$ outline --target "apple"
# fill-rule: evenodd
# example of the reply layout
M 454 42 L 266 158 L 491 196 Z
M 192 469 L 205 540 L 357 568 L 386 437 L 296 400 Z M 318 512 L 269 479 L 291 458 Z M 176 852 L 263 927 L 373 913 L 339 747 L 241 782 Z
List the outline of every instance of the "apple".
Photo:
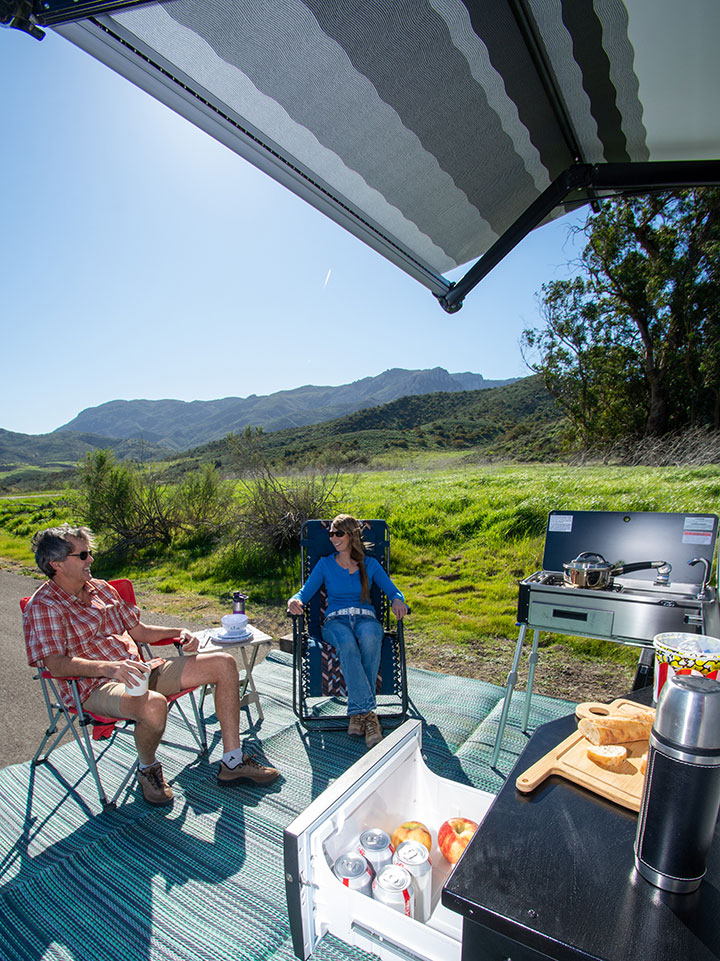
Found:
M 396 828 L 392 835 L 392 845 L 395 850 L 403 842 L 409 840 L 417 841 L 425 845 L 430 853 L 432 845 L 432 838 L 429 829 L 422 823 L 418 821 L 407 821 Z
M 476 830 L 478 826 L 475 822 L 464 817 L 456 817 L 446 820 L 440 827 L 438 833 L 438 846 L 440 851 L 449 863 L 453 864 L 457 863 Z

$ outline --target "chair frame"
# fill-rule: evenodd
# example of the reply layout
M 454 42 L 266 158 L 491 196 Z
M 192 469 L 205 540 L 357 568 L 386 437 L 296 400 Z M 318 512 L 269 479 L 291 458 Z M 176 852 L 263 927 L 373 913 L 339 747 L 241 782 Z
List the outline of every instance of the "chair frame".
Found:
M 100 776 L 98 762 L 113 742 L 116 734 L 129 732 L 134 723 L 133 719 L 105 717 L 88 711 L 81 702 L 76 677 L 57 678 L 42 666 L 33 677 L 40 681 L 49 724 L 31 763 L 32 768 L 49 762 L 50 756 L 67 732 L 72 735 L 87 765 L 95 786 L 103 812 L 116 809 L 118 801 L 139 765 L 136 757 L 112 797 L 108 798 Z M 208 752 L 207 734 L 203 716 L 195 698 L 195 688 L 187 688 L 167 698 L 169 707 L 177 710 L 191 734 L 201 755 Z M 128 603 L 136 604 L 134 590 L 131 580 L 123 578 L 108 581 Z M 59 679 L 69 683 L 74 703 L 73 707 L 67 706 L 63 701 L 56 683 Z M 185 694 L 189 696 L 193 708 L 195 729 L 179 701 Z M 175 645 L 179 655 L 183 657 L 182 644 L 178 638 L 166 638 L 152 646 Z M 108 744 L 97 754 L 92 742 L 108 737 Z M 144 661 L 151 652 L 149 644 L 137 644 Z M 30 598 L 23 598 L 20 602 L 23 611 Z
M 321 730 L 347 730 L 348 719 L 344 714 L 318 715 L 312 708 L 338 696 L 331 694 L 312 695 L 310 691 L 309 642 L 313 642 L 332 650 L 320 636 L 324 590 L 320 590 L 305 606 L 301 615 L 291 615 L 293 626 L 293 711 L 303 727 Z M 383 592 L 375 584 L 370 595 L 378 618 L 384 628 L 383 649 L 383 660 L 388 663 L 387 649 L 389 644 L 392 660 L 392 695 L 396 698 L 395 710 L 383 710 L 383 705 L 378 706 L 378 717 L 392 725 L 404 722 L 408 709 L 408 693 L 403 621 L 397 621 L 391 629 L 391 605 Z M 301 580 L 305 583 L 312 569 L 322 556 L 335 553 L 327 534 L 327 549 L 314 550 L 316 540 L 322 541 L 321 529 L 330 530 L 331 520 L 308 520 L 303 526 L 301 536 Z M 372 543 L 372 548 L 368 553 L 379 561 L 388 574 L 390 563 L 389 536 L 386 521 L 376 519 L 359 521 L 365 529 L 364 538 Z M 387 693 L 387 677 L 383 681 Z

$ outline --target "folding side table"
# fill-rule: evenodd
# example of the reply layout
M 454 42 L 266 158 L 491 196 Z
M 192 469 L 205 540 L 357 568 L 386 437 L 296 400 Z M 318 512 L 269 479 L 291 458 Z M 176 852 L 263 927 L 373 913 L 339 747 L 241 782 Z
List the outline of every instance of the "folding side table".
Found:
M 200 641 L 199 654 L 239 649 L 245 673 L 240 680 L 240 707 L 243 708 L 255 704 L 258 714 L 259 720 L 263 720 L 264 716 L 252 673 L 255 665 L 259 647 L 264 644 L 271 642 L 271 637 L 248 623 L 248 630 L 252 632 L 252 637 L 232 642 L 218 642 L 213 636 L 217 629 L 211 629 L 200 631 L 197 635 Z M 200 699 L 200 710 L 202 710 L 207 689 L 206 684 Z

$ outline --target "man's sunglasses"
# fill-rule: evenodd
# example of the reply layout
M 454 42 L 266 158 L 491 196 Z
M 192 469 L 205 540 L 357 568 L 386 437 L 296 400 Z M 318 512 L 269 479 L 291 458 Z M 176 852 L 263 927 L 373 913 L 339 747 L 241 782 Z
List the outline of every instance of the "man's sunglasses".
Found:
M 344 536 L 347 532 L 332 530 L 331 530 L 327 533 L 329 533 L 329 537 L 334 538 L 340 538 Z
M 74 557 L 72 556 L 78 557 L 83 561 L 87 559 L 91 552 L 87 550 L 82 551 L 68 554 L 67 557 Z

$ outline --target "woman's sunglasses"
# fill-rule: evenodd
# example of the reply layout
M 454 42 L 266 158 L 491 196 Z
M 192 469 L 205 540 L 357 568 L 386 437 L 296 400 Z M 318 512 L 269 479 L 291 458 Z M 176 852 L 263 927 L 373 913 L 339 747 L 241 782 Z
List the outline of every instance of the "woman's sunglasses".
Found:
M 340 538 L 346 535 L 347 532 L 340 531 L 334 530 L 330 530 L 329 533 L 329 537 L 334 538 Z
M 90 551 L 86 550 L 82 551 L 68 554 L 67 557 L 74 557 L 72 556 L 78 557 L 83 561 L 87 559 L 90 555 Z

